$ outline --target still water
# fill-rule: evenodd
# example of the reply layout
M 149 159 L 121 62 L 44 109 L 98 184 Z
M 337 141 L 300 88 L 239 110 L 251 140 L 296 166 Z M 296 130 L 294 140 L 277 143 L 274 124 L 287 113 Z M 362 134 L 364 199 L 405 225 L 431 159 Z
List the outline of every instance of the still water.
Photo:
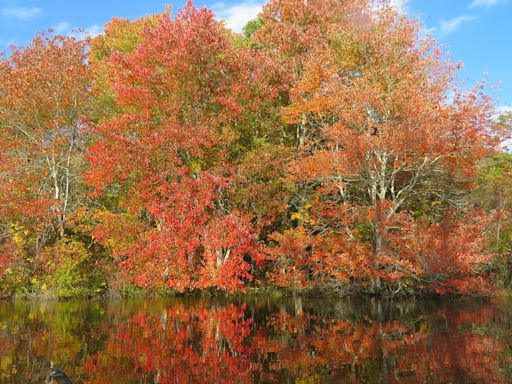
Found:
M 135 383 L 302 383 L 491 383 L 512 382 L 512 301 L 452 300 L 308 299 L 290 298 L 274 300 L 261 297 L 239 299 L 176 298 L 163 300 L 36 302 L 0 303 L 0 383 L 46 383 L 51 362 L 64 369 L 74 383 L 122 384 Z

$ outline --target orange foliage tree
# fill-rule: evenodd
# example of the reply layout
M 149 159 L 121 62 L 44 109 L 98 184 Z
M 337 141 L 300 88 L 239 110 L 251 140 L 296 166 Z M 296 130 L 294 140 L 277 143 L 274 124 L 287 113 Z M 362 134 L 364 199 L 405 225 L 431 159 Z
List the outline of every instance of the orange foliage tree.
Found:
M 30 257 L 35 270 L 42 249 L 45 245 L 63 236 L 70 216 L 85 196 L 80 181 L 80 173 L 84 167 L 83 152 L 86 142 L 88 127 L 84 116 L 90 112 L 91 98 L 89 69 L 86 63 L 85 43 L 72 38 L 40 34 L 27 47 L 13 48 L 10 55 L 0 60 L 0 123 L 2 135 L 0 142 L 0 247 L 0 259 Z
M 290 105 L 282 111 L 285 121 L 296 130 L 296 158 L 288 166 L 290 177 L 299 187 L 297 195 L 290 205 L 291 221 L 287 230 L 274 236 L 277 246 L 269 251 L 277 266 L 271 275 L 278 284 L 302 287 L 321 282 L 346 282 L 372 292 L 405 292 L 410 288 L 435 289 L 437 282 L 452 292 L 487 291 L 489 278 L 482 267 L 492 261 L 493 255 L 485 251 L 484 222 L 464 213 L 470 208 L 464 199 L 471 190 L 477 162 L 493 151 L 496 140 L 493 104 L 481 91 L 482 85 L 469 92 L 458 91 L 456 73 L 461 64 L 453 64 L 429 38 L 419 39 L 418 34 L 419 25 L 388 7 L 353 9 L 342 17 L 334 11 L 343 7 L 325 7 L 323 2 L 270 1 L 261 15 L 266 23 L 255 35 L 264 45 L 281 50 L 283 61 L 300 70 L 290 89 Z M 429 247 L 438 234 L 438 223 L 448 221 L 450 225 L 441 225 L 442 232 L 460 247 L 456 251 L 449 247 Z M 421 249 L 413 236 L 418 233 L 433 235 Z M 465 230 L 480 223 L 481 227 L 469 232 L 480 235 L 471 241 Z M 468 275 L 472 275 L 480 284 L 466 284 Z M 434 259 L 445 260 L 443 268 Z M 303 37 L 295 39 L 283 38 L 291 35 Z M 322 15 L 319 21 L 314 22 L 314 15 Z
M 139 285 L 169 287 L 179 290 L 214 287 L 229 290 L 242 289 L 245 280 L 251 278 L 249 261 L 259 262 L 261 254 L 249 214 L 232 209 L 224 196 L 234 177 L 236 169 L 230 164 L 230 147 L 244 139 L 244 129 L 260 113 L 258 99 L 267 100 L 277 97 L 277 90 L 266 80 L 274 70 L 261 54 L 234 45 L 229 31 L 206 9 L 198 10 L 189 2 L 172 21 L 168 13 L 162 14 L 153 26 L 143 28 L 141 42 L 131 54 L 114 51 L 109 60 L 116 106 L 121 111 L 95 128 L 96 144 L 90 148 L 89 157 L 91 169 L 86 176 L 98 193 L 116 188 L 120 190 L 118 211 L 97 212 L 101 222 L 95 229 L 96 238 L 113 246 L 114 254 Z

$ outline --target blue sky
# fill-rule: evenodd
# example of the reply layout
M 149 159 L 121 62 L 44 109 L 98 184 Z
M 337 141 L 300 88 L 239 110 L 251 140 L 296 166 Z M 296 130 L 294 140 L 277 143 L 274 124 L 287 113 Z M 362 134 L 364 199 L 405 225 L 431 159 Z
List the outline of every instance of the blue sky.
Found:
M 498 89 L 487 88 L 498 100 L 498 105 L 505 107 L 512 102 L 512 0 L 389 0 L 401 11 L 418 18 L 424 23 L 426 31 L 432 34 L 457 59 L 464 63 L 460 79 L 471 85 L 485 77 L 490 85 L 500 84 Z M 12 43 L 27 43 L 35 33 L 51 27 L 59 33 L 70 34 L 75 28 L 85 28 L 92 34 L 100 33 L 103 25 L 114 16 L 136 18 L 146 14 L 161 12 L 166 3 L 176 9 L 181 7 L 185 0 L 99 0 L 77 1 L 51 0 L 0 0 L 0 51 Z M 228 25 L 236 30 L 240 30 L 243 25 L 257 14 L 263 1 L 259 0 L 196 0 L 196 5 L 212 7 L 219 17 L 225 19 Z

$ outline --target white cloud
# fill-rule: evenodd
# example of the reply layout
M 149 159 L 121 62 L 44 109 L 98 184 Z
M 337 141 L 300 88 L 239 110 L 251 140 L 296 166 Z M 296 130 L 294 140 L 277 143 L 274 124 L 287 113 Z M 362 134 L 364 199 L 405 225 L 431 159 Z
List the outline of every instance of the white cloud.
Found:
M 418 33 L 418 37 L 421 39 L 431 38 L 435 38 L 435 37 L 438 33 L 438 28 L 434 26 L 430 26 L 428 27 L 425 25 L 423 25 L 423 27 L 419 29 Z
M 58 34 L 67 36 L 71 36 L 83 39 L 87 37 L 94 37 L 102 33 L 103 29 L 102 25 L 95 24 L 87 28 L 82 29 L 77 27 L 73 27 L 69 22 L 63 21 L 52 27 L 53 30 Z
M 409 0 L 389 0 L 389 4 L 394 8 L 400 13 L 402 14 L 406 14 L 408 9 L 407 10 L 407 5 L 409 2 Z
M 481 7 L 489 8 L 502 2 L 507 2 L 508 0 L 503 1 L 501 0 L 473 0 L 469 5 L 470 8 Z
M 512 105 L 502 105 L 495 108 L 499 115 L 512 112 Z
M 102 25 L 94 24 L 87 28 L 86 28 L 85 32 L 87 36 L 94 37 L 95 37 L 102 33 L 103 31 L 103 27 Z
M 71 30 L 72 28 L 70 23 L 63 21 L 65 22 L 61 22 L 51 28 L 58 34 L 68 34 Z
M 247 24 L 247 22 L 255 18 L 260 13 L 263 3 L 259 1 L 250 0 L 234 5 L 228 6 L 224 3 L 220 2 L 213 5 L 213 8 L 219 18 L 225 20 L 227 27 L 236 32 L 241 32 L 243 27 Z
M 498 119 L 498 117 L 504 114 L 511 113 L 512 113 L 512 105 L 501 105 L 495 107 L 496 113 L 495 118 Z M 507 139 L 500 143 L 500 146 L 501 150 L 511 153 L 512 153 L 512 140 L 511 138 L 507 138 Z
M 400 14 L 405 16 L 408 12 L 408 5 L 411 0 L 370 0 L 370 7 L 377 15 L 384 8 L 388 6 L 396 10 Z
M 476 15 L 460 15 L 460 16 L 447 20 L 441 20 L 440 24 L 440 28 L 439 32 L 444 36 L 448 35 L 459 29 L 463 23 L 471 22 L 477 19 L 479 17 Z
M 0 13 L 4 16 L 10 18 L 16 19 L 22 21 L 27 21 L 37 16 L 42 13 L 42 9 L 35 7 L 30 8 L 24 7 L 14 7 L 12 8 L 4 8 L 0 9 Z

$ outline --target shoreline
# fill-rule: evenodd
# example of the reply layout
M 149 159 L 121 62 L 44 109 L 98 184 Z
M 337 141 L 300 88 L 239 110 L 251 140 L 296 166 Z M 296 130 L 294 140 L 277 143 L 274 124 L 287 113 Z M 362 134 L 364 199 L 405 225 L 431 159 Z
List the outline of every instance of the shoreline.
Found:
M 84 300 L 85 301 L 109 300 L 154 299 L 177 298 L 222 298 L 227 299 L 261 297 L 276 299 L 296 297 L 310 299 L 324 299 L 335 298 L 339 299 L 356 298 L 387 300 L 416 299 L 503 299 L 512 297 L 512 291 L 505 289 L 500 290 L 493 294 L 484 295 L 468 294 L 455 294 L 451 293 L 439 294 L 419 292 L 411 294 L 401 294 L 367 293 L 355 290 L 343 292 L 331 288 L 309 289 L 298 290 L 294 291 L 290 289 L 275 287 L 255 288 L 251 287 L 237 292 L 215 291 L 194 291 L 180 292 L 169 289 L 131 289 L 125 292 L 113 291 L 108 291 L 101 294 L 84 296 L 80 295 L 62 297 L 50 292 L 36 293 L 0 297 L 0 302 L 19 302 L 62 301 Z

